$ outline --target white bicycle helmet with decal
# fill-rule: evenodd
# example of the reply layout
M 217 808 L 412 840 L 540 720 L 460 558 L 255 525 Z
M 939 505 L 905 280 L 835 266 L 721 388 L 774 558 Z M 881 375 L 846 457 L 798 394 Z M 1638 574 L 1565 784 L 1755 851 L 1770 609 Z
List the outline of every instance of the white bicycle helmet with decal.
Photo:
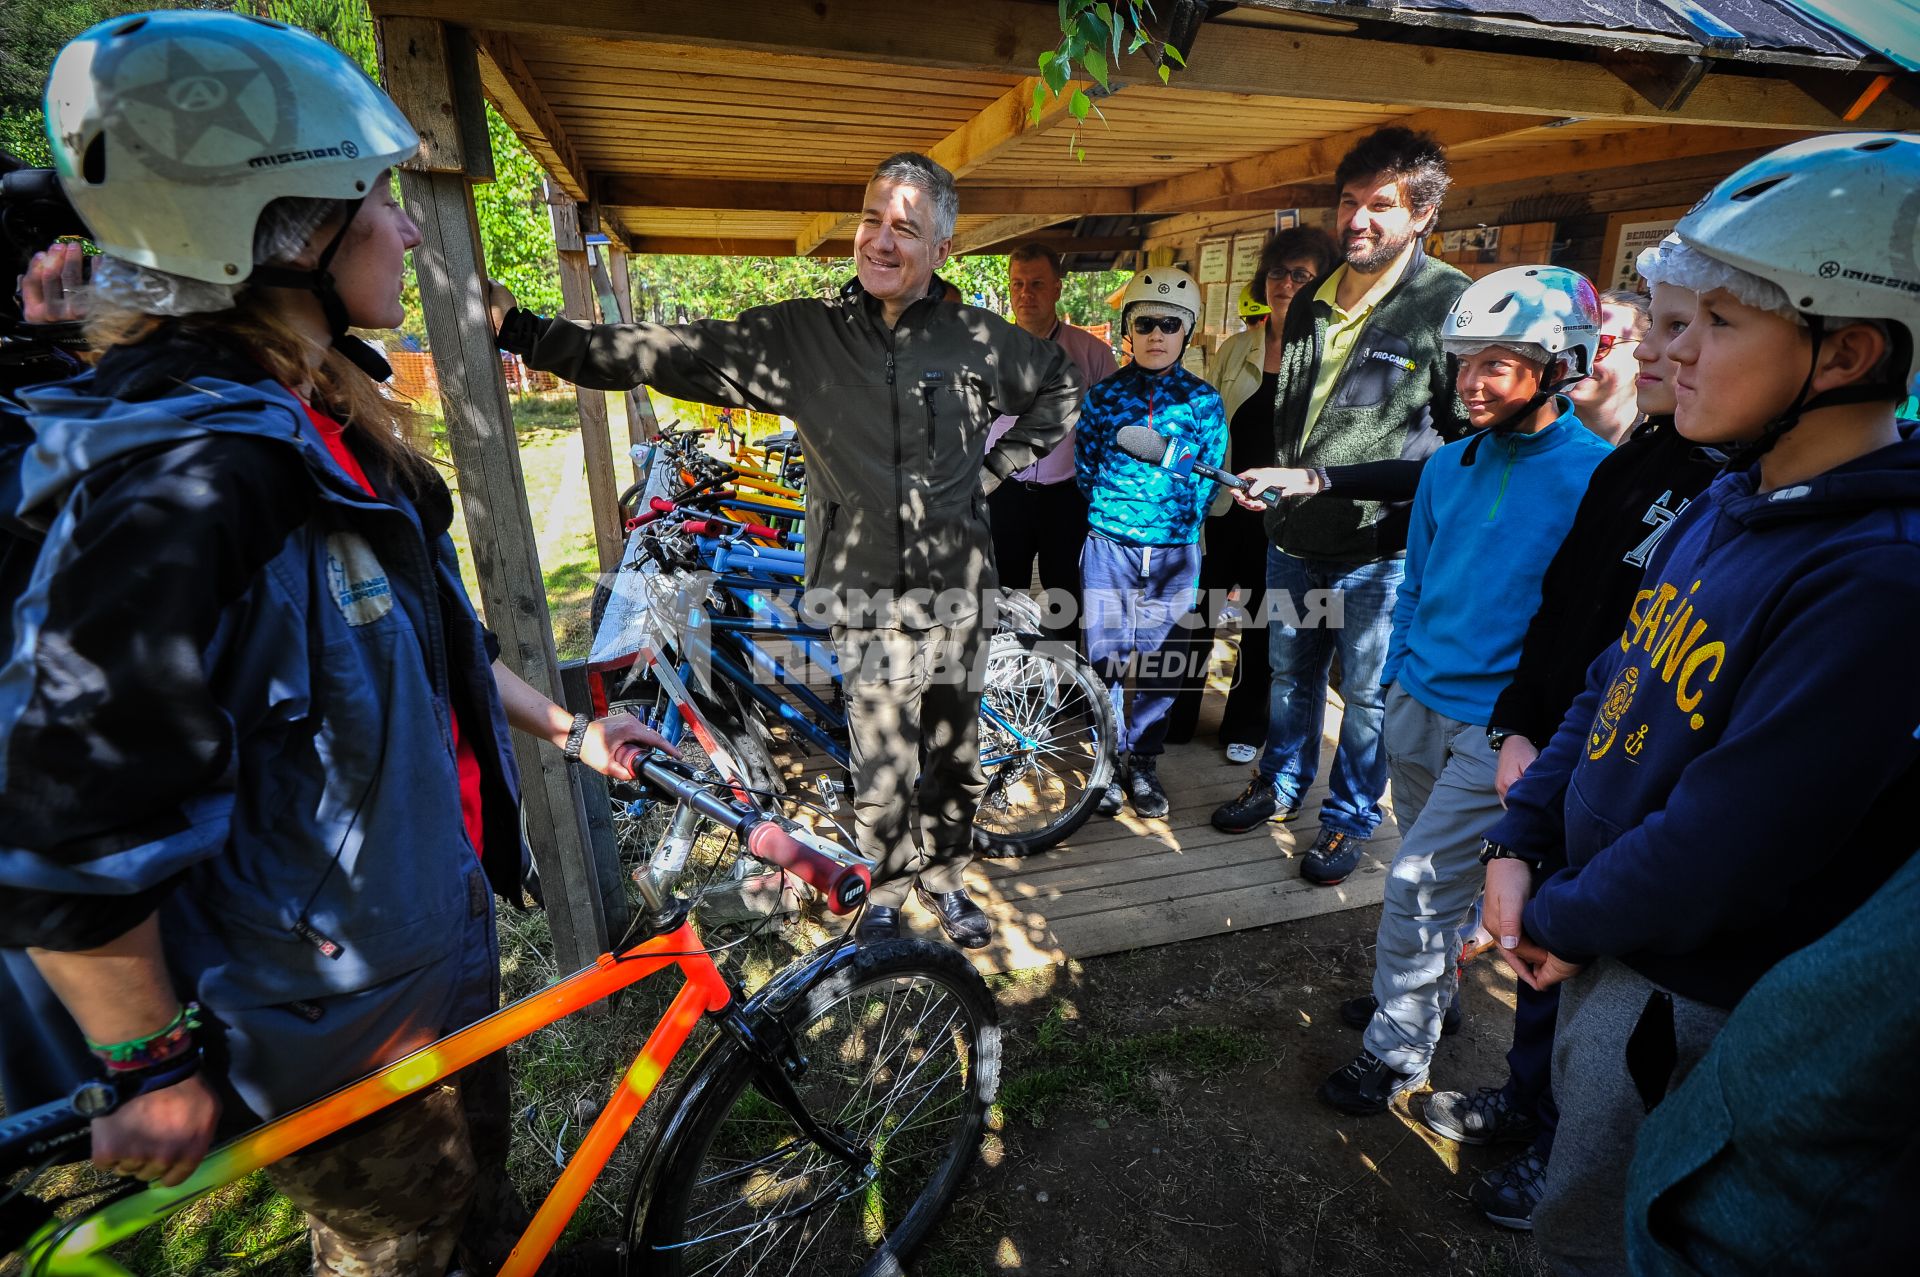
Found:
M 311 267 L 290 264 L 335 207 L 362 201 L 385 171 L 418 151 L 419 136 L 403 114 L 351 59 L 313 35 L 278 22 L 232 13 L 175 10 L 134 15 L 101 22 L 65 46 L 55 60 L 45 96 L 48 133 L 60 182 L 103 255 L 94 277 L 99 296 L 157 314 L 192 314 L 232 306 L 238 286 L 250 281 L 310 290 L 319 298 L 333 332 L 335 348 L 378 379 L 390 374 L 375 350 L 347 335 L 348 319 L 328 267 L 349 222 L 345 220 Z
M 1536 394 L 1487 429 L 1496 433 L 1516 425 L 1570 386 L 1590 376 L 1597 352 L 1601 314 L 1597 291 L 1585 277 L 1570 269 L 1550 266 L 1517 266 L 1496 271 L 1472 283 L 1457 299 L 1441 327 L 1442 349 L 1456 358 L 1477 354 L 1497 345 L 1543 365 L 1543 376 Z M 1471 465 L 1472 448 L 1465 457 Z
M 1739 458 L 1750 462 L 1812 408 L 1903 399 L 1916 368 L 1915 335 L 1920 329 L 1920 137 L 1898 133 L 1848 133 L 1811 138 L 1789 144 L 1745 165 L 1710 191 L 1675 227 L 1681 250 L 1662 252 L 1661 264 L 1672 282 L 1704 292 L 1723 287 L 1744 303 L 1795 318 L 1811 329 L 1814 351 L 1800 395 Z M 1811 380 L 1825 334 L 1860 320 L 1878 323 L 1889 338 L 1889 352 L 1877 375 L 1866 381 L 1811 395 Z
M 1121 306 L 1123 317 L 1137 305 L 1146 304 L 1166 307 L 1184 312 L 1190 329 L 1198 323 L 1202 305 L 1200 289 L 1188 273 L 1176 267 L 1150 267 L 1137 272 L 1122 295 Z

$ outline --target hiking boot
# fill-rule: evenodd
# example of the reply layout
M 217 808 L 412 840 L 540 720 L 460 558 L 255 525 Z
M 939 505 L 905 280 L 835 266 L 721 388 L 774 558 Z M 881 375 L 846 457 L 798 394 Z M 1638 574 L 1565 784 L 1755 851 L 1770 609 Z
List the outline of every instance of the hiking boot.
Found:
M 1170 808 L 1169 799 L 1157 775 L 1157 757 L 1133 755 L 1127 770 L 1126 790 L 1129 801 L 1138 815 L 1145 818 L 1164 817 Z
M 1412 1074 L 1398 1072 L 1370 1052 L 1364 1050 L 1356 1059 L 1329 1076 L 1318 1088 L 1317 1095 L 1321 1101 L 1341 1112 L 1355 1116 L 1368 1116 L 1386 1112 L 1395 1096 L 1418 1089 L 1427 1082 L 1426 1069 Z
M 902 934 L 899 908 L 881 906 L 869 903 L 854 930 L 853 937 L 856 943 L 864 945 L 898 939 Z
M 1094 809 L 1099 815 L 1111 817 L 1118 815 L 1125 803 L 1127 793 L 1117 778 L 1106 785 Z
M 1359 1030 L 1365 1029 L 1378 1009 L 1377 1000 L 1370 994 L 1345 1000 L 1340 1005 L 1339 1012 L 1341 1019 L 1348 1027 Z M 1442 1036 L 1450 1036 L 1461 1028 L 1463 1017 L 1459 1001 L 1455 999 L 1443 1014 L 1441 1028 Z
M 1437 1093 L 1429 1097 L 1423 1118 L 1430 1129 L 1447 1138 L 1469 1145 L 1484 1145 L 1508 1142 L 1531 1142 L 1538 1129 L 1537 1118 L 1515 1109 L 1506 1088 L 1482 1087 L 1473 1095 L 1452 1091 Z
M 1475 1179 L 1469 1187 L 1469 1198 L 1493 1224 L 1516 1230 L 1532 1231 L 1531 1214 L 1543 1195 L 1546 1161 L 1530 1148 L 1514 1158 Z
M 1300 878 L 1321 885 L 1335 885 L 1345 880 L 1352 872 L 1359 862 L 1366 839 L 1345 832 L 1322 828 L 1314 844 L 1301 861 Z
M 935 914 L 942 928 L 953 943 L 964 949 L 983 949 L 992 941 L 992 923 L 988 916 L 963 888 L 950 892 L 932 892 L 916 883 L 915 892 L 920 901 Z
M 1211 816 L 1212 826 L 1222 831 L 1236 834 L 1249 832 L 1269 822 L 1284 822 L 1292 819 L 1298 812 L 1298 804 L 1283 804 L 1274 781 L 1256 776 L 1241 794 L 1215 810 Z

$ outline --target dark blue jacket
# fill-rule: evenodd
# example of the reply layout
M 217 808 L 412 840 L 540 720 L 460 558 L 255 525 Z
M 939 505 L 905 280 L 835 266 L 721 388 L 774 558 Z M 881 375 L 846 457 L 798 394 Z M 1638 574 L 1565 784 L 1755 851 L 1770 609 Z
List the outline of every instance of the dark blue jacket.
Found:
M 1089 523 L 1093 531 L 1112 540 L 1139 546 L 1178 546 L 1195 544 L 1216 487 L 1211 481 L 1140 461 L 1120 450 L 1114 439 L 1124 426 L 1139 425 L 1195 445 L 1197 460 L 1219 468 L 1224 462 L 1229 429 L 1220 395 L 1210 385 L 1177 364 L 1157 374 L 1130 363 L 1094 386 L 1086 396 L 1075 438 L 1076 478 L 1090 502 Z
M 1567 866 L 1541 885 L 1523 917 L 1527 933 L 1569 961 L 1614 955 L 1678 994 L 1728 1008 L 1776 961 L 1824 933 L 1870 895 L 1913 850 L 1912 803 L 1920 793 L 1920 682 L 1908 676 L 1920 623 L 1920 440 L 1909 439 L 1802 483 L 1768 493 L 1756 492 L 1757 471 L 1724 476 L 1684 513 L 1655 552 L 1620 637 L 1591 667 L 1587 688 L 1539 759 L 1507 797 L 1507 813 L 1488 837 L 1549 859 L 1563 844 Z
M 11 603 L 13 643 L 0 668 L 0 945 L 80 949 L 108 940 L 157 910 L 175 978 L 215 1016 L 238 1092 L 261 1117 L 277 1114 L 492 1007 L 497 964 L 489 886 L 517 893 L 522 862 L 515 769 L 486 637 L 464 595 L 450 541 L 451 499 L 437 480 L 413 497 L 372 466 L 373 500 L 337 466 L 297 400 L 245 360 L 209 347 L 161 339 L 110 353 L 93 373 L 22 394 L 36 439 L 19 473 L 20 522 L 44 535 L 29 582 Z M 486 867 L 465 835 L 448 718 L 455 705 L 482 765 Z

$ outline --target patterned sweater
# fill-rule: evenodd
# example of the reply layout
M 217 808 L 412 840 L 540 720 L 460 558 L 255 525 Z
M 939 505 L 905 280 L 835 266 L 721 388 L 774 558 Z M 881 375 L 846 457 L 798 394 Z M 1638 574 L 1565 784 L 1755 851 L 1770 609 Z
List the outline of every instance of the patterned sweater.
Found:
M 1141 424 L 1162 435 L 1191 441 L 1199 460 L 1215 467 L 1224 464 L 1229 427 L 1221 397 L 1209 384 L 1177 365 L 1157 374 L 1130 363 L 1091 389 L 1082 411 L 1075 444 L 1076 479 L 1090 502 L 1089 524 L 1093 531 L 1114 541 L 1143 546 L 1174 546 L 1195 544 L 1216 485 L 1199 476 L 1184 476 L 1132 458 L 1114 442 L 1120 428 Z

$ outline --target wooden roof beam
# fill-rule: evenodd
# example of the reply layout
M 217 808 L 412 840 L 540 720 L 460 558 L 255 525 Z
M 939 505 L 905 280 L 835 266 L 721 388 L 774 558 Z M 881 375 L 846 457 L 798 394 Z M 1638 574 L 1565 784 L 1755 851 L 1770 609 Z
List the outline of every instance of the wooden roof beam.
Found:
M 479 56 L 480 77 L 485 94 L 553 180 L 577 202 L 587 202 L 593 197 L 589 175 L 561 121 L 548 103 L 509 35 L 496 31 L 475 31 L 473 35 Z
M 1530 147 L 1520 154 L 1457 157 L 1449 165 L 1456 189 L 1629 166 L 1645 166 L 1672 160 L 1775 147 L 1792 140 L 1771 129 L 1704 129 L 1669 126 L 1569 139 L 1554 148 Z
M 951 251 L 953 255 L 977 254 L 987 246 L 1011 240 L 1026 238 L 1030 233 L 1058 223 L 1072 215 L 1039 214 L 998 217 L 964 231 L 956 232 Z
M 1331 179 L 1347 150 L 1383 125 L 1371 124 L 1358 129 L 1139 187 L 1135 189 L 1135 207 L 1141 213 L 1182 211 L 1225 198 L 1254 194 L 1267 189 Z M 1495 112 L 1424 111 L 1387 122 L 1432 133 L 1445 146 L 1484 141 L 1537 127 L 1558 117 L 1534 117 Z
M 979 111 L 928 150 L 928 156 L 960 178 L 992 160 L 1024 137 L 1044 132 L 1069 116 L 1068 105 L 1073 92 L 1091 87 L 1078 82 L 1069 82 L 1063 91 L 1045 104 L 1036 120 L 1031 112 L 1040 78 L 1029 76 Z M 850 232 L 857 220 L 864 194 L 864 186 L 853 202 L 851 217 L 821 214 L 808 223 L 796 240 L 795 251 L 803 256 L 814 251 L 829 238 Z M 987 210 L 970 207 L 967 193 L 963 188 L 960 206 L 970 212 Z
M 1679 109 L 1662 112 L 1591 60 L 1210 24 L 1201 29 L 1185 68 L 1173 78 L 1176 89 L 1369 104 L 1385 93 L 1410 107 L 1800 130 L 1838 128 L 1840 118 L 1782 78 L 1757 75 L 1709 74 Z M 697 5 L 634 4 L 629 0 L 577 0 L 562 9 L 532 9 L 521 0 L 370 0 L 375 13 L 424 15 L 481 28 L 600 40 L 637 39 L 725 48 L 730 62 L 750 62 L 756 55 L 815 56 L 1031 76 L 1039 53 L 1056 45 L 1060 32 L 1055 8 L 1016 0 L 971 0 L 965 5 L 919 6 L 905 22 L 898 0 L 842 0 L 799 7 L 786 0 L 713 0 Z M 1884 93 L 1857 121 L 1865 129 L 1920 128 L 1920 107 Z
M 1007 253 L 1019 245 L 1031 242 L 1044 244 L 1064 256 L 1075 253 L 1110 254 L 1139 250 L 1144 240 L 1141 235 L 1079 236 L 1068 233 L 1029 232 L 969 250 L 969 255 L 995 255 Z
M 852 245 L 849 239 L 825 240 L 810 253 L 798 254 L 793 239 L 759 237 L 755 238 L 637 235 L 630 242 L 629 251 L 635 254 L 785 257 L 789 256 L 844 257 L 851 255 Z
M 601 204 L 611 207 L 713 209 L 743 212 L 804 212 L 840 216 L 860 213 L 865 187 L 847 184 L 770 182 L 601 173 L 593 177 Z M 1125 188 L 1082 186 L 1018 186 L 970 187 L 962 183 L 959 188 L 962 213 L 969 215 L 1052 214 L 1118 216 L 1135 212 L 1132 192 Z

